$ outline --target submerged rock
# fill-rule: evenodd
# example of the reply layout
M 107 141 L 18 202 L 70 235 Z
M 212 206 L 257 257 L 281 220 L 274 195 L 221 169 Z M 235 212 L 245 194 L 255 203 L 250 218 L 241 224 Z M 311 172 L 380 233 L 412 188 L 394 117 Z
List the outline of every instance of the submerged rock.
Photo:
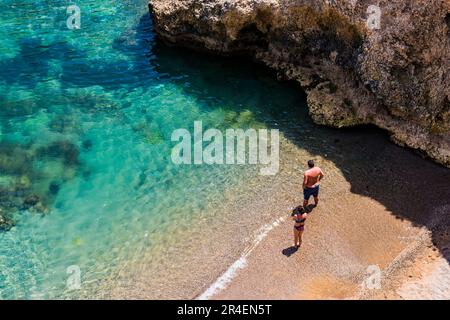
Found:
M 40 157 L 45 157 L 58 158 L 62 159 L 65 165 L 75 165 L 79 164 L 78 158 L 79 156 L 79 151 L 76 145 L 70 142 L 66 141 L 58 141 L 52 143 L 49 145 L 38 149 L 37 154 Z
M 30 207 L 34 206 L 39 203 L 40 198 L 36 195 L 32 194 L 25 198 L 24 203 L 25 206 L 29 208 Z
M 133 128 L 134 131 L 142 135 L 145 141 L 150 144 L 153 145 L 159 144 L 164 142 L 164 138 L 162 133 L 158 126 L 156 125 L 147 124 L 146 122 L 141 122 L 134 125 Z
M 166 42 L 225 55 L 246 54 L 276 70 L 280 78 L 298 81 L 306 92 L 311 116 L 316 123 L 338 127 L 366 124 L 374 124 L 390 132 L 395 142 L 420 150 L 450 168 L 450 1 L 409 0 L 378 0 L 375 8 L 371 0 L 344 0 L 340 1 L 310 0 L 151 0 L 150 7 L 156 32 Z
M 12 217 L 9 213 L 4 212 L 3 209 L 0 208 L 0 231 L 7 231 L 14 227 L 15 223 Z
M 25 175 L 32 171 L 31 165 L 32 157 L 31 152 L 24 147 L 20 145 L 15 144 L 1 141 L 0 144 L 0 173 L 3 174 L 20 175 L 25 174 Z
M 58 193 L 60 189 L 60 185 L 58 183 L 54 182 L 52 182 L 49 186 L 49 192 L 53 195 L 59 194 Z
M 84 140 L 82 144 L 84 150 L 88 151 L 92 149 L 93 143 L 90 139 L 86 139 L 88 140 Z
M 22 198 L 23 198 L 25 192 L 24 189 L 20 188 L 0 188 L 0 209 L 8 210 L 13 209 L 17 209 L 22 207 L 23 202 Z
M 79 164 L 79 152 L 77 147 L 72 143 L 65 141 L 58 141 L 37 149 L 31 145 L 24 145 L 2 141 L 0 144 L 0 230 L 9 230 L 15 223 L 13 216 L 20 217 L 20 213 L 24 211 L 40 214 L 46 214 L 50 212 L 50 207 L 64 182 L 73 179 Z M 35 161 L 38 161 L 39 165 L 35 166 Z

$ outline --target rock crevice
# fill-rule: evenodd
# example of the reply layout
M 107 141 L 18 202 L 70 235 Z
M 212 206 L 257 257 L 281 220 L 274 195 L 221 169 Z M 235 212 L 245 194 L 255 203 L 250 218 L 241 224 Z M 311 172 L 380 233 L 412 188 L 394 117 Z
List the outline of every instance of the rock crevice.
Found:
M 395 142 L 421 151 L 438 162 L 450 168 L 450 0 L 377 0 L 341 0 L 152 0 L 149 5 L 157 34 L 168 43 L 225 55 L 248 55 L 276 70 L 280 78 L 298 81 L 306 93 L 311 116 L 316 123 L 337 127 L 352 126 L 362 124 L 373 124 L 388 131 Z

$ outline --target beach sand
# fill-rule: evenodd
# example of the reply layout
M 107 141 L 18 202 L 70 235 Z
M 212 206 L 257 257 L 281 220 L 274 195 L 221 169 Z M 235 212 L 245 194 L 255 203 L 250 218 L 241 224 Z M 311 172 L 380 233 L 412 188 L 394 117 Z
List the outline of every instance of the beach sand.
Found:
M 209 204 L 192 225 L 188 220 L 173 222 L 173 229 L 161 234 L 160 245 L 154 245 L 133 256 L 96 289 L 101 297 L 111 299 L 399 299 L 413 298 L 422 294 L 409 291 L 407 286 L 426 289 L 431 298 L 449 297 L 445 289 L 432 287 L 443 282 L 449 259 L 444 257 L 447 245 L 444 238 L 450 229 L 448 219 L 450 211 L 450 171 L 390 142 L 381 131 L 368 129 L 355 131 L 335 131 L 303 141 L 303 135 L 288 131 L 289 139 L 282 138 L 280 172 L 274 177 L 241 177 L 245 184 L 231 188 L 220 198 L 207 200 Z M 302 202 L 301 182 L 307 159 L 315 159 L 326 175 L 322 185 L 320 205 L 308 216 L 303 245 L 296 253 L 291 251 L 293 223 L 290 219 L 290 209 Z M 370 289 L 365 285 L 374 267 L 381 271 L 381 288 Z M 186 228 L 178 228 L 180 222 Z
M 347 168 L 340 169 L 333 160 L 321 159 L 326 176 L 323 182 L 320 204 L 310 215 L 307 223 L 302 247 L 296 251 L 292 246 L 292 221 L 287 218 L 271 230 L 246 258 L 246 266 L 235 273 L 235 277 L 221 290 L 217 290 L 207 298 L 220 299 L 450 299 L 450 251 L 450 204 L 450 170 L 436 166 L 414 154 L 391 145 L 375 155 L 370 162 L 362 161 L 360 166 L 349 157 Z M 381 270 L 379 287 L 370 285 L 374 268 Z M 373 150 L 368 150 L 368 158 Z

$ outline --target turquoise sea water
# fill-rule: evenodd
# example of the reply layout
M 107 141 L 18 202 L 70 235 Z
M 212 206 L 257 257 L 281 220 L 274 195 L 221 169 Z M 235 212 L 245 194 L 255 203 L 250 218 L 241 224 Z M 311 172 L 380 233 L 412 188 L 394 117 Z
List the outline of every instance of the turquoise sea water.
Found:
M 146 0 L 84 0 L 80 1 L 42 0 L 3 0 L 0 4 L 0 172 L 0 210 L 8 225 L 0 233 L 0 298 L 63 298 L 68 292 L 67 281 L 75 265 L 80 270 L 83 282 L 95 287 L 97 282 L 112 277 L 116 266 L 157 245 L 164 248 L 160 234 L 177 227 L 177 221 L 193 224 L 213 197 L 218 201 L 225 190 L 237 187 L 258 173 L 253 166 L 175 166 L 170 160 L 172 130 L 179 128 L 192 129 L 194 120 L 202 120 L 204 127 L 225 128 L 270 128 L 312 126 L 308 119 L 303 97 L 297 88 L 277 83 L 272 74 L 246 63 L 213 58 L 165 47 L 154 39 Z M 66 6 L 77 3 L 81 10 L 81 30 L 69 30 L 66 25 Z

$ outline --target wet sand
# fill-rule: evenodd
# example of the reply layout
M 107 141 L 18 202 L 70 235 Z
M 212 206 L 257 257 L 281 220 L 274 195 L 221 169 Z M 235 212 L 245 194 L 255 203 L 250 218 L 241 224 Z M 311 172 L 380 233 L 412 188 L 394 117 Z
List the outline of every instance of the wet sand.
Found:
M 418 299 L 450 299 L 449 263 L 450 197 L 450 171 L 421 158 L 416 154 L 389 144 L 370 161 L 370 149 L 357 157 L 368 157 L 361 162 L 365 167 L 360 167 L 350 157 L 347 168 L 338 168 L 335 161 L 323 158 L 320 165 L 325 168 L 326 179 L 322 183 L 321 201 L 319 207 L 314 209 L 307 222 L 303 246 L 297 251 L 292 248 L 292 221 L 287 218 L 264 238 L 248 257 L 246 267 L 237 272 L 233 280 L 224 289 L 209 297 L 215 299 Z M 367 285 L 371 270 L 375 265 L 381 269 L 381 288 L 376 288 Z
M 442 266 L 436 271 L 420 267 L 430 265 L 422 250 L 430 250 L 439 258 L 446 250 L 446 243 L 437 240 L 450 231 L 448 220 L 444 221 L 450 212 L 450 170 L 435 164 L 406 149 L 396 146 L 379 130 L 368 129 L 352 131 L 331 130 L 305 142 L 303 136 L 291 130 L 284 133 L 288 138 L 281 141 L 281 169 L 278 175 L 271 177 L 253 176 L 243 177 L 244 184 L 231 188 L 220 198 L 209 199 L 207 206 L 191 225 L 188 220 L 173 221 L 173 228 L 162 234 L 157 244 L 131 255 L 129 260 L 118 269 L 111 272 L 111 277 L 94 288 L 100 297 L 111 299 L 200 299 L 358 299 L 413 298 L 404 294 L 401 287 L 412 281 L 419 289 L 432 278 L 435 284 L 441 282 Z M 293 222 L 289 219 L 290 209 L 302 202 L 301 185 L 303 165 L 310 158 L 314 158 L 327 175 L 322 184 L 321 202 L 308 219 L 302 248 L 296 252 L 291 252 Z M 366 281 L 368 266 L 377 266 L 382 270 L 381 289 L 369 290 L 362 285 Z M 439 260 L 441 264 L 448 266 L 448 256 Z M 92 295 L 92 288 L 86 287 L 87 296 Z M 408 272 L 408 268 L 414 268 L 423 272 Z M 173 240 L 186 238 L 186 242 Z

